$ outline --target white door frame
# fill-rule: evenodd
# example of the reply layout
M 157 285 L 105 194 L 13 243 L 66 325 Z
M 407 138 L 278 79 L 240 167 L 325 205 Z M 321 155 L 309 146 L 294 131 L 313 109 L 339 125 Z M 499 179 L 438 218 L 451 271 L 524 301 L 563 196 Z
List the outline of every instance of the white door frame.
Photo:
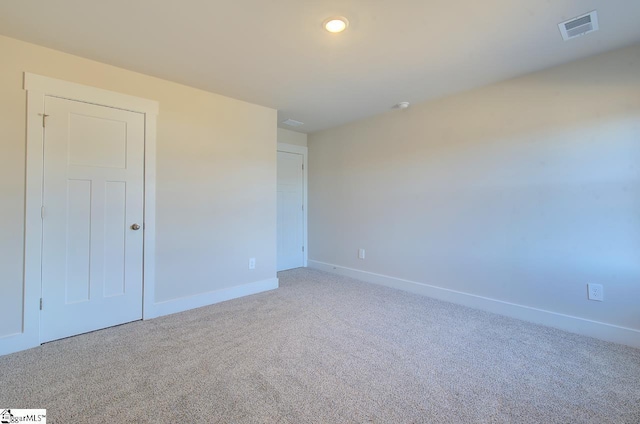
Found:
M 303 156 L 303 206 L 304 210 L 303 217 L 303 243 L 304 249 L 303 264 L 304 268 L 308 266 L 308 233 L 307 229 L 308 215 L 308 186 L 307 182 L 308 180 L 307 175 L 308 169 L 307 163 L 308 149 L 307 147 L 278 142 L 277 145 L 277 152 L 283 152 L 299 154 Z
M 145 120 L 144 189 L 143 315 L 143 320 L 153 304 L 155 296 L 155 229 L 156 119 L 159 109 L 158 102 L 25 72 L 23 89 L 27 91 L 26 179 L 25 202 L 24 289 L 23 319 L 22 332 L 0 339 L 0 355 L 34 347 L 40 345 L 40 314 L 42 247 L 42 208 L 43 172 L 43 127 L 45 96 L 50 96 L 132 111 L 144 114 Z

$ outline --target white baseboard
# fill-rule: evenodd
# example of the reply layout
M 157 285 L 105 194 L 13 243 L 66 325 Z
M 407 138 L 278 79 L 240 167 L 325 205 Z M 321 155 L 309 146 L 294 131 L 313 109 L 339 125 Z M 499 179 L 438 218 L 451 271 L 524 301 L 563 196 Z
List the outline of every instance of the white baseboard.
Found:
M 200 294 L 151 304 L 151 310 L 144 313 L 145 319 L 153 318 L 189 310 L 241 297 L 279 288 L 279 281 L 277 277 L 268 279 Z
M 35 335 L 29 333 L 21 332 L 12 334 L 6 335 L 0 337 L 0 356 L 9 354 L 28 349 L 39 346 L 40 344 L 36 333 Z
M 535 308 L 480 296 L 421 283 L 317 261 L 309 260 L 308 267 L 357 279 L 363 281 L 406 291 L 437 299 L 515 318 L 567 331 L 633 347 L 640 348 L 640 330 L 633 329 Z

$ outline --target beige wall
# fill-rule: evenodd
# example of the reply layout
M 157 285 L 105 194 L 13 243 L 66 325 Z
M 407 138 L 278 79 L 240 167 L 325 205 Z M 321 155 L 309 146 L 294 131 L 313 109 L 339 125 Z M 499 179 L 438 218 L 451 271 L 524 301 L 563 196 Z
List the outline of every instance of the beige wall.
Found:
M 309 259 L 351 268 L 640 330 L 640 105 L 640 45 L 635 46 L 425 104 L 309 135 Z M 605 302 L 587 301 L 586 283 L 603 283 Z M 358 248 L 366 248 L 366 260 L 358 260 Z
M 0 190 L 2 205 L 0 212 L 0 289 L 3 304 L 0 322 L 0 336 L 20 331 L 22 307 L 22 272 L 23 262 L 26 92 L 22 88 L 24 71 L 159 101 L 160 108 L 157 127 L 157 231 L 156 302 L 164 301 L 276 277 L 276 111 L 266 108 L 125 70 L 0 36 Z M 249 256 L 257 259 L 257 268 L 249 272 L 247 264 Z
M 277 133 L 278 143 L 284 143 L 306 147 L 307 145 L 307 134 L 295 132 L 287 129 L 278 128 Z

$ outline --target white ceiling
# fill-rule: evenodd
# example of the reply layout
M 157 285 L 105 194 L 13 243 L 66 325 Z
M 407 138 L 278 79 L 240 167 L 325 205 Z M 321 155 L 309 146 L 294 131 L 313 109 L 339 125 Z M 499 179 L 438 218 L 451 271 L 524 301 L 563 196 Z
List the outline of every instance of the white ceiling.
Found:
M 0 5 L 0 34 L 254 103 L 279 109 L 279 121 L 290 118 L 306 123 L 296 131 L 311 132 L 387 111 L 399 101 L 419 102 L 472 88 L 609 50 L 640 42 L 640 1 L 631 0 L 218 0 L 1 0 Z M 557 23 L 594 9 L 598 9 L 600 30 L 577 39 L 563 42 Z M 347 16 L 350 27 L 340 35 L 330 34 L 320 27 L 324 19 L 336 15 Z

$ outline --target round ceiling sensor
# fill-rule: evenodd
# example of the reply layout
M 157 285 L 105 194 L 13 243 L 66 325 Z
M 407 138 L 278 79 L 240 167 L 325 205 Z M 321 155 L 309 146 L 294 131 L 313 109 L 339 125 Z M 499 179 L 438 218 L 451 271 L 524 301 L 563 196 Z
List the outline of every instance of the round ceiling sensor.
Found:
M 340 16 L 335 16 L 337 17 L 332 17 L 327 19 L 323 22 L 323 26 L 328 32 L 335 33 L 339 33 L 343 31 L 347 28 L 349 24 L 348 20 L 344 17 Z
M 410 103 L 405 101 L 406 102 L 401 102 L 393 106 L 393 109 L 398 109 L 402 110 L 407 109 L 410 105 Z

